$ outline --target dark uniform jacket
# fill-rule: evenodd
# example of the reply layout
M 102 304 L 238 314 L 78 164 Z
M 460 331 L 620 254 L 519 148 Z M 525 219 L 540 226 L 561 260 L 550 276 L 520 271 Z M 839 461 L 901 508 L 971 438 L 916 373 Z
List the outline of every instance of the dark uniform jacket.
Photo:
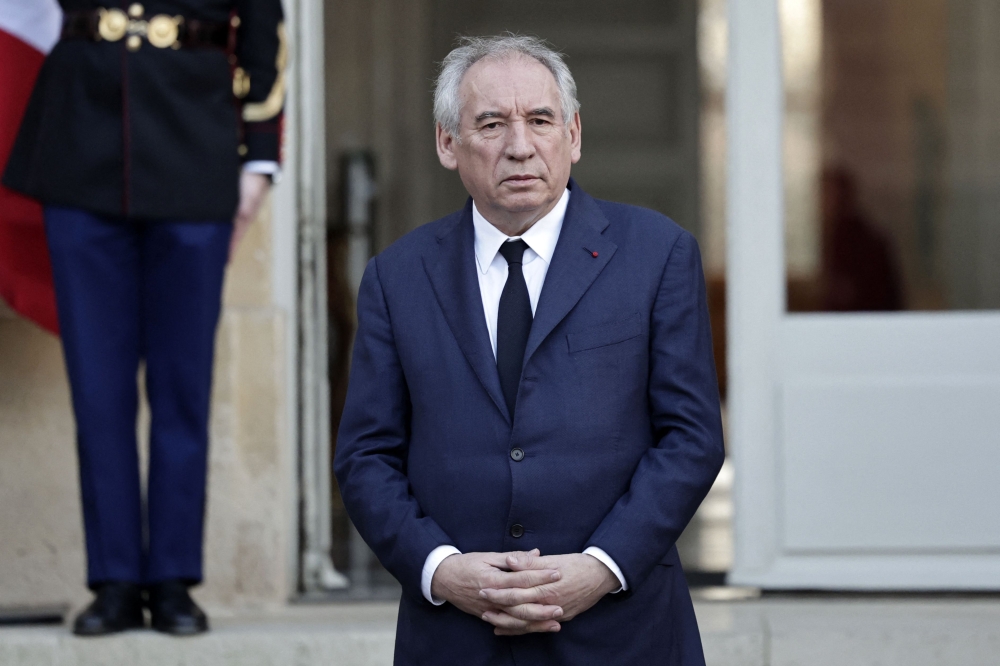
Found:
M 231 219 L 237 206 L 240 163 L 247 160 L 279 160 L 286 49 L 280 0 L 143 0 L 142 4 L 109 0 L 59 0 L 68 19 L 80 11 L 114 8 L 130 13 L 129 35 L 113 41 L 64 36 L 51 52 L 41 70 L 3 177 L 4 185 L 49 204 L 79 208 L 100 214 L 138 218 Z M 141 22 L 158 15 L 231 26 L 227 44 L 157 48 L 142 33 Z

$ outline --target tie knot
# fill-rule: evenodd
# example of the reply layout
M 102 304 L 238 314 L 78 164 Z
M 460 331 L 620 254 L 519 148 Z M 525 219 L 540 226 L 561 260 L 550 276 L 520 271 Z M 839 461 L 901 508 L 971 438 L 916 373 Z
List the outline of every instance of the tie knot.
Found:
M 508 264 L 521 264 L 524 252 L 529 246 L 522 240 L 504 242 L 501 246 L 499 251 Z

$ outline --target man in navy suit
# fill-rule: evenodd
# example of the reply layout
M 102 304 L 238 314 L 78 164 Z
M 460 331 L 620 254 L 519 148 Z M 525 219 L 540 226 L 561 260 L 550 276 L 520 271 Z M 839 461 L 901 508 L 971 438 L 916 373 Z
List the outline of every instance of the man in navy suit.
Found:
M 368 263 L 358 298 L 359 329 L 335 465 L 346 508 L 363 537 L 402 586 L 394 663 L 401 665 L 704 665 L 698 627 L 674 544 L 717 476 L 725 454 L 702 269 L 695 239 L 667 218 L 650 210 L 593 199 L 570 179 L 571 165 L 581 157 L 581 124 L 574 80 L 560 56 L 532 37 L 469 38 L 444 60 L 435 95 L 438 155 L 443 166 L 457 171 L 471 197 L 463 210 L 413 231 Z

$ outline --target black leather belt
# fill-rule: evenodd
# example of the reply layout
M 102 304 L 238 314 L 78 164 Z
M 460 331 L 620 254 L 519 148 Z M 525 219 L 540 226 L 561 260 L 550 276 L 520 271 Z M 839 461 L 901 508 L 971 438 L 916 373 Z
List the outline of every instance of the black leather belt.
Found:
M 154 47 L 164 49 L 211 47 L 226 49 L 230 42 L 230 29 L 239 26 L 239 18 L 234 16 L 229 23 L 211 22 L 164 14 L 160 14 L 147 18 L 142 4 L 132 3 L 126 12 L 117 8 L 102 8 L 67 12 L 64 17 L 61 39 L 86 39 L 96 41 L 116 42 L 125 39 L 127 48 L 131 51 L 138 51 L 144 40 Z

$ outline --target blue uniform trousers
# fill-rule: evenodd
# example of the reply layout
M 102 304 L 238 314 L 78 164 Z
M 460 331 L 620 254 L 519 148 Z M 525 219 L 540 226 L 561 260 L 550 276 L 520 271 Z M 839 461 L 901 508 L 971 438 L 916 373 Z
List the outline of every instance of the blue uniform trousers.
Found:
M 202 544 L 206 491 L 209 407 L 215 335 L 232 226 L 229 221 L 138 220 L 100 216 L 75 209 L 46 206 L 45 223 L 54 276 L 60 327 L 75 415 L 88 569 L 88 584 L 92 587 L 111 580 L 146 584 L 175 578 L 195 583 L 202 579 Z M 136 436 L 138 400 L 137 372 L 142 359 L 151 415 L 149 473 L 145 499 L 142 494 Z

